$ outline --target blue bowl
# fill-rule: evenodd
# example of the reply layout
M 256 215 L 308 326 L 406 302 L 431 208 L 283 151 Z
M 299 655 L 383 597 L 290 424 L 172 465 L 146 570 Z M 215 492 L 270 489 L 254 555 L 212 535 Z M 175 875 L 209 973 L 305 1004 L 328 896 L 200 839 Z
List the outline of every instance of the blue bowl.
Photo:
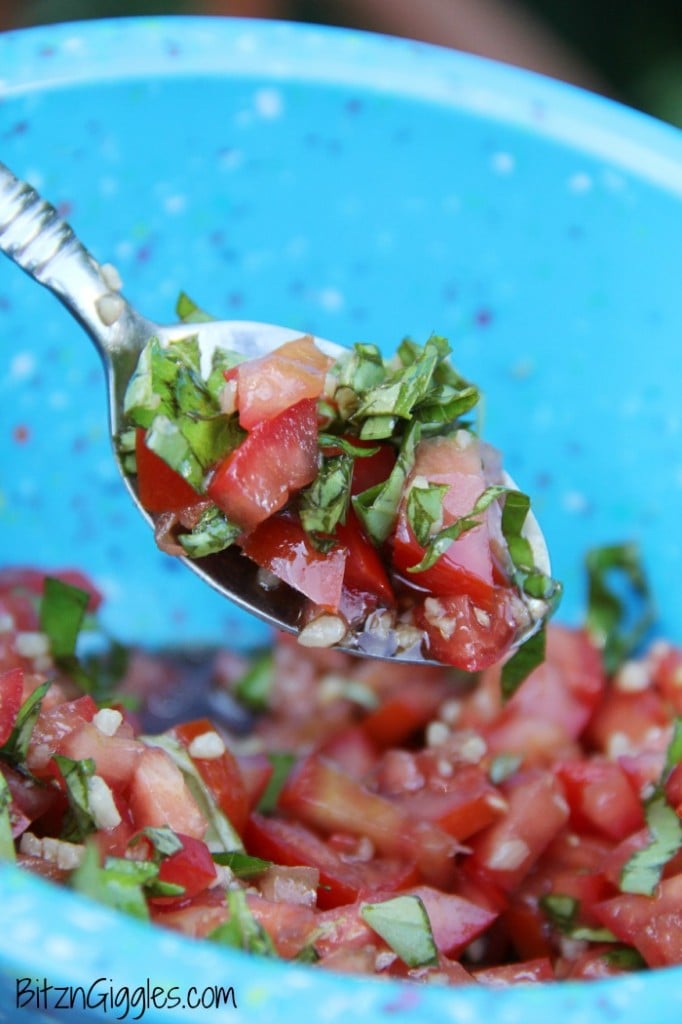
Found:
M 164 18 L 105 21 L 47 27 L 0 36 L 0 158 L 60 206 L 97 257 L 118 265 L 128 297 L 152 318 L 169 321 L 180 289 L 221 318 L 269 319 L 347 343 L 367 339 L 390 351 L 407 333 L 422 341 L 433 331 L 451 338 L 456 364 L 487 393 L 485 435 L 505 451 L 510 472 L 533 497 L 566 593 L 560 616 L 578 623 L 584 608 L 583 555 L 590 545 L 628 539 L 639 542 L 660 607 L 660 633 L 682 642 L 682 548 L 678 521 L 682 503 L 681 386 L 682 138 L 679 132 L 599 97 L 495 63 L 407 41 L 309 26 L 231 20 Z M 281 1022 L 390 1021 L 517 1022 L 678 1021 L 682 1010 L 682 970 L 659 971 L 612 981 L 499 990 L 422 988 L 344 977 L 244 956 L 138 924 L 5 866 L 0 871 L 0 1020 L 67 1020 L 42 984 L 84 986 L 67 1018 Z M 233 610 L 174 562 L 159 553 L 120 485 L 109 449 L 103 377 L 96 352 L 58 304 L 7 262 L 0 263 L 0 435 L 4 440 L 0 492 L 0 565 L 81 566 L 106 593 L 106 625 L 121 639 L 153 646 L 262 640 L 261 626 Z M 225 988 L 229 1006 L 220 1010 L 216 985 Z

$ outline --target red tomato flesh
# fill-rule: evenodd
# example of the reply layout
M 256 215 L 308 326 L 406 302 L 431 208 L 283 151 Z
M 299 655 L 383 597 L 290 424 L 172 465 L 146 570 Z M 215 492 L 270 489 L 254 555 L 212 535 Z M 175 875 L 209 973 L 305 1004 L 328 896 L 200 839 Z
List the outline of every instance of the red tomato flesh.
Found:
M 250 431 L 259 424 L 278 415 L 286 409 L 304 400 L 316 400 L 322 393 L 325 375 L 332 361 L 319 350 L 310 336 L 303 336 L 279 347 L 267 355 L 239 364 L 235 369 L 237 384 L 237 401 L 240 425 Z

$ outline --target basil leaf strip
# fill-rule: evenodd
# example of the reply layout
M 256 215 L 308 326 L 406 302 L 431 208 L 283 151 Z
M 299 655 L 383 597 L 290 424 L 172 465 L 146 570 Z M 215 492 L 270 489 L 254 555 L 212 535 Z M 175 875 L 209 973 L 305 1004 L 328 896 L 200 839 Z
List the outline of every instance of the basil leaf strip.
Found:
M 212 854 L 215 863 L 229 867 L 236 878 L 248 878 L 255 877 L 263 873 L 273 866 L 272 862 L 261 858 L 236 851 Z
M 47 635 L 53 657 L 58 660 L 75 655 L 77 641 L 86 613 L 90 597 L 87 591 L 54 577 L 47 576 L 44 581 L 42 598 L 39 613 L 40 630 Z
M 210 506 L 200 517 L 191 532 L 179 534 L 177 539 L 189 558 L 198 558 L 219 552 L 234 544 L 241 535 L 243 531 L 228 519 L 222 511 L 216 506 Z
M 550 893 L 540 897 L 538 903 L 550 920 L 562 933 L 575 940 L 598 942 L 617 942 L 616 938 L 611 931 L 605 928 L 592 928 L 578 924 L 580 904 L 578 900 L 574 897 L 559 893 Z
M 88 781 L 95 773 L 95 763 L 93 759 L 74 760 L 64 755 L 54 754 L 53 759 L 57 765 L 66 783 L 68 803 L 68 810 L 63 823 L 60 839 L 70 842 L 78 842 L 97 829 L 90 807 Z
M 438 964 L 438 953 L 427 911 L 421 899 L 415 895 L 402 895 L 382 902 L 361 904 L 360 915 L 376 933 L 381 936 L 402 961 L 411 968 Z
M 620 891 L 651 896 L 655 891 L 666 865 L 682 848 L 682 823 L 675 809 L 669 804 L 665 791 L 665 783 L 671 771 L 682 762 L 682 716 L 674 720 L 672 737 L 669 744 L 662 776 L 653 793 L 644 803 L 645 818 L 649 834 L 649 843 L 632 855 L 622 868 L 620 882 Z
M 102 867 L 99 863 L 99 854 L 95 843 L 87 843 L 82 863 L 71 874 L 69 882 L 72 889 L 98 902 L 142 920 L 149 921 L 149 912 L 142 886 L 158 875 L 158 866 L 152 862 L 130 860 L 123 858 L 107 857 Z
M 476 501 L 469 513 L 456 519 L 453 523 L 437 532 L 430 540 L 423 556 L 419 563 L 408 568 L 408 572 L 416 574 L 432 567 L 453 542 L 466 532 L 481 525 L 483 514 L 492 503 L 502 495 L 507 493 L 508 489 L 502 485 L 491 485 L 485 489 Z
M 16 861 L 16 854 L 12 830 L 10 811 L 12 799 L 8 784 L 3 773 L 0 771 L 0 861 Z
M 442 527 L 443 509 L 443 500 L 450 486 L 446 484 L 439 484 L 427 483 L 423 486 L 415 483 L 408 492 L 406 511 L 409 523 L 420 546 L 426 547 L 434 534 Z
M 214 942 L 249 952 L 276 958 L 277 954 L 271 938 L 253 915 L 249 907 L 244 891 L 240 889 L 232 889 L 227 892 L 227 901 L 230 914 L 229 919 L 221 924 L 208 934 L 208 939 Z
M 588 578 L 588 609 L 586 619 L 586 627 L 595 645 L 602 650 L 605 667 L 608 674 L 613 674 L 623 662 L 638 646 L 655 619 L 655 608 L 637 546 L 631 542 L 594 548 L 585 555 Z
M 234 694 L 238 701 L 253 711 L 262 711 L 267 709 L 274 681 L 274 655 L 270 650 L 253 659 L 244 675 L 237 682 L 234 689 Z
M 396 520 L 406 481 L 414 464 L 416 448 L 421 436 L 421 425 L 414 420 L 409 426 L 405 434 L 395 463 L 388 477 L 384 482 L 357 495 L 352 498 L 353 506 L 367 533 L 376 546 L 381 546 L 389 536 Z
M 351 485 L 354 459 L 348 455 L 344 453 L 334 456 L 323 456 L 321 465 L 317 475 L 313 482 L 300 493 L 298 508 L 301 523 L 308 534 L 332 534 L 338 524 L 345 522 L 350 501 Z
M 0 756 L 16 764 L 21 764 L 25 763 L 32 732 L 40 712 L 43 699 L 51 685 L 51 681 L 45 681 L 34 690 L 26 699 L 20 708 L 11 733 L 7 741 L 0 749 Z
M 502 666 L 500 681 L 501 692 L 504 700 L 509 699 L 531 672 L 545 661 L 546 649 L 546 628 L 544 624 L 527 639 L 517 649 Z

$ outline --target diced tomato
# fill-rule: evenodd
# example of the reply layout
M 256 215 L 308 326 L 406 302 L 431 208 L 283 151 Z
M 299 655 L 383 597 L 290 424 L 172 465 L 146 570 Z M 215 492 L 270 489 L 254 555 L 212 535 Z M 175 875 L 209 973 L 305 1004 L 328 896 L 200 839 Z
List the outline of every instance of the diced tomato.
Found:
M 452 775 L 442 779 L 439 788 L 426 786 L 412 793 L 405 793 L 392 797 L 401 809 L 413 817 L 429 820 L 458 840 L 463 841 L 479 832 L 501 817 L 506 809 L 506 802 L 496 787 L 491 784 L 483 770 L 477 765 L 464 765 L 453 770 Z
M 595 832 L 616 841 L 621 840 L 644 825 L 642 804 L 623 771 L 616 762 L 594 758 L 589 760 L 576 760 L 560 763 L 556 769 L 557 776 L 561 781 L 570 807 L 572 825 L 579 831 Z
M 140 741 L 124 734 L 108 736 L 101 732 L 93 722 L 84 722 L 75 727 L 60 744 L 59 752 L 75 760 L 94 759 L 97 773 L 114 789 L 122 789 L 130 783 L 139 759 L 144 751 L 144 746 Z
M 496 913 L 455 894 L 443 892 L 429 886 L 422 885 L 410 888 L 407 892 L 418 897 L 423 903 L 428 915 L 436 945 L 439 951 L 445 955 L 456 956 L 471 942 L 485 931 L 497 917 Z
M 361 896 L 367 896 L 379 889 L 390 891 L 401 889 L 415 881 L 415 866 L 407 860 L 377 857 L 367 861 L 344 859 L 324 840 L 300 822 L 266 817 L 256 812 L 250 816 L 244 835 L 244 842 L 249 853 L 280 864 L 292 866 L 307 865 L 319 870 L 318 906 L 324 910 L 353 902 Z
M 196 504 L 204 498 L 179 474 L 173 469 L 145 443 L 145 430 L 138 428 L 136 432 L 136 464 L 138 496 L 143 507 L 151 513 L 176 512 Z
M 469 841 L 472 851 L 470 860 L 477 871 L 505 892 L 511 892 L 529 872 L 547 846 L 556 836 L 569 818 L 569 809 L 560 785 L 549 771 L 534 770 L 517 776 L 509 785 L 502 787 L 509 807 L 504 816 Z
M 376 745 L 360 725 L 352 725 L 335 733 L 321 744 L 318 751 L 354 778 L 361 779 L 368 775 L 375 765 L 378 757 Z
M 248 907 L 256 921 L 261 925 L 272 941 L 276 951 L 280 956 L 290 959 L 297 956 L 315 932 L 317 925 L 316 915 L 312 908 L 300 904 L 268 899 L 258 893 L 250 892 L 247 896 Z
M 183 887 L 185 893 L 177 897 L 168 896 L 154 897 L 154 902 L 163 902 L 194 897 L 212 885 L 216 880 L 217 872 L 209 849 L 203 841 L 193 836 L 177 834 L 183 848 L 163 858 L 160 864 L 158 877 L 160 881 Z
M 247 430 L 251 430 L 263 421 L 273 418 L 286 409 L 304 400 L 314 400 L 320 397 L 324 386 L 325 375 L 332 361 L 316 347 L 311 336 L 306 335 L 282 345 L 267 355 L 240 363 L 235 369 L 237 385 L 237 400 L 240 425 Z
M 509 985 L 548 982 L 555 980 L 555 974 L 550 957 L 545 956 L 530 960 L 503 965 L 499 965 L 476 969 L 473 973 L 475 980 L 479 983 L 493 987 L 505 987 Z
M 492 505 L 481 517 L 481 525 L 464 533 L 450 545 L 431 568 L 417 574 L 407 571 L 422 560 L 424 549 L 417 541 L 407 518 L 407 505 L 405 501 L 401 507 L 393 541 L 393 559 L 396 570 L 419 587 L 439 596 L 468 594 L 473 600 L 487 605 L 491 602 L 494 575 L 491 541 L 494 532 Z M 470 513 L 476 502 L 488 485 L 484 475 L 477 442 L 473 441 L 464 448 L 455 437 L 429 439 L 418 444 L 413 468 L 407 483 L 407 488 L 417 479 L 448 486 L 443 501 L 443 526 L 450 525 L 459 518 Z
M 627 894 L 617 896 L 596 905 L 594 911 L 601 922 L 621 941 L 638 949 L 649 967 L 660 967 L 682 963 L 682 929 L 679 924 L 682 904 L 682 873 L 660 882 L 654 896 Z
M 415 608 L 415 618 L 419 626 L 427 633 L 429 656 L 436 660 L 468 672 L 480 671 L 502 660 L 511 648 L 518 632 L 518 623 L 515 616 L 512 592 L 498 586 L 490 592 L 490 600 L 485 608 L 467 594 L 428 597 Z
M 155 827 L 167 826 L 179 833 L 202 839 L 207 827 L 207 823 L 188 788 L 180 771 L 165 751 L 157 747 L 146 747 L 138 760 L 130 787 L 130 807 L 136 827 L 140 830 L 148 826 Z
M 395 596 L 387 573 L 378 551 L 369 540 L 352 508 L 349 508 L 345 523 L 339 523 L 336 529 L 336 535 L 341 544 L 348 551 L 345 563 L 344 584 L 349 589 L 377 596 L 384 607 L 392 607 L 395 603 Z
M 12 825 L 13 835 L 18 836 L 34 821 L 42 817 L 59 799 L 59 793 L 52 788 L 41 784 L 29 776 L 18 771 L 9 765 L 0 762 L 0 774 L 4 776 L 11 795 L 10 818 Z
M 682 714 L 682 648 L 677 646 L 669 646 L 663 650 L 662 655 L 656 660 L 654 672 L 654 680 L 659 691 L 670 704 L 676 714 Z
M 388 443 L 365 441 L 353 437 L 353 444 L 357 447 L 369 447 L 378 449 L 370 455 L 358 457 L 354 459 L 351 489 L 353 495 L 359 494 L 386 480 L 390 474 L 395 464 L 397 455 L 394 446 Z
M 0 674 L 0 746 L 4 745 L 10 737 L 15 724 L 17 715 L 22 704 L 24 683 L 24 672 L 22 668 L 17 667 Z
M 249 812 L 249 797 L 239 764 L 229 749 L 226 747 L 219 756 L 206 758 L 191 754 L 195 766 L 221 809 L 239 834 L 243 831 Z M 182 723 L 174 727 L 172 732 L 186 749 L 190 749 L 192 743 L 197 737 L 216 732 L 214 725 L 206 718 Z
M 273 773 L 274 767 L 272 762 L 265 753 L 253 753 L 249 754 L 237 754 L 237 761 L 242 779 L 245 787 L 249 812 L 255 809 L 266 790 Z
M 284 506 L 292 494 L 312 482 L 317 472 L 318 464 L 317 421 L 316 402 L 312 399 L 304 399 L 270 419 L 258 422 L 237 449 L 218 465 L 207 487 L 207 494 L 230 519 L 247 533 Z
M 654 730 L 663 728 L 670 721 L 670 715 L 662 697 L 653 687 L 637 692 L 623 692 L 612 686 L 607 692 L 603 701 L 592 716 L 587 733 L 587 739 L 596 749 L 610 756 L 616 751 L 610 749 L 610 745 L 614 740 L 622 746 L 625 741 L 633 748 L 645 746 L 648 738 Z
M 220 885 L 204 890 L 189 900 L 175 900 L 166 904 L 150 903 L 151 920 L 158 924 L 175 929 L 183 934 L 196 938 L 204 938 L 230 917 L 224 891 Z
M 562 980 L 584 980 L 589 981 L 610 978 L 633 972 L 633 968 L 625 965 L 616 945 L 600 943 L 589 947 L 568 962 L 559 960 L 557 964 L 557 977 Z
M 38 778 L 53 774 L 48 766 L 53 754 L 62 752 L 62 746 L 74 730 L 85 723 L 91 722 L 98 709 L 94 700 L 88 694 L 70 701 L 64 701 L 46 709 L 42 708 L 32 732 L 27 754 L 27 766 Z
M 88 593 L 89 599 L 88 610 L 92 612 L 97 610 L 102 600 L 102 595 L 89 577 L 77 569 L 64 568 L 47 571 L 24 567 L 4 568 L 0 574 L 0 593 L 9 595 L 17 604 L 14 617 L 17 629 L 34 629 L 37 624 L 36 603 L 32 602 L 27 603 L 21 600 L 26 594 L 40 599 L 43 593 L 45 577 L 49 576 L 57 578 Z
M 439 707 L 448 695 L 449 687 L 447 681 L 442 679 L 432 685 L 427 685 L 425 680 L 418 678 L 411 681 L 407 680 L 392 693 L 384 698 L 375 709 L 370 710 L 362 720 L 362 728 L 373 741 L 381 748 L 394 746 L 404 742 L 429 723 L 437 713 Z
M 338 609 L 341 597 L 348 550 L 340 546 L 323 553 L 314 548 L 298 520 L 289 514 L 284 513 L 273 517 L 260 525 L 242 540 L 241 544 L 245 554 L 260 566 L 266 569 L 321 607 L 330 610 Z
M 311 755 L 300 762 L 291 772 L 279 796 L 279 805 L 281 809 L 325 832 L 344 831 L 356 835 L 367 836 L 384 856 L 415 860 L 425 880 L 433 884 L 446 885 L 452 880 L 454 872 L 454 855 L 457 849 L 455 841 L 441 829 L 426 820 L 415 821 L 390 800 L 370 790 L 331 762 L 318 755 Z

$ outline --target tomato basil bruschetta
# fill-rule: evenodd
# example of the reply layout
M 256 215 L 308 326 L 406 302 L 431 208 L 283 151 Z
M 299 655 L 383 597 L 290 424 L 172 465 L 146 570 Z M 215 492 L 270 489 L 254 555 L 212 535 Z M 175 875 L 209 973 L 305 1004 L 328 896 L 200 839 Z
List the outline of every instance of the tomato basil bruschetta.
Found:
M 336 363 L 304 335 L 257 359 L 244 360 L 232 351 L 216 350 L 209 373 L 203 375 L 196 340 L 191 337 L 164 347 L 154 337 L 148 342 L 126 393 L 126 413 L 132 429 L 123 437 L 142 503 L 155 520 L 157 541 L 168 552 L 196 559 L 236 546 L 260 569 L 263 586 L 287 585 L 305 597 L 299 640 L 310 646 L 329 646 L 362 627 L 378 634 L 388 626 L 404 651 L 415 647 L 432 659 L 472 672 L 502 660 L 529 631 L 530 608 L 550 612 L 559 588 L 534 561 L 534 552 L 524 533 L 529 499 L 509 486 L 497 452 L 479 439 L 467 419 L 480 393 L 450 365 L 448 342 L 434 335 L 422 346 L 405 340 L 390 362 L 373 345 L 359 344 Z

